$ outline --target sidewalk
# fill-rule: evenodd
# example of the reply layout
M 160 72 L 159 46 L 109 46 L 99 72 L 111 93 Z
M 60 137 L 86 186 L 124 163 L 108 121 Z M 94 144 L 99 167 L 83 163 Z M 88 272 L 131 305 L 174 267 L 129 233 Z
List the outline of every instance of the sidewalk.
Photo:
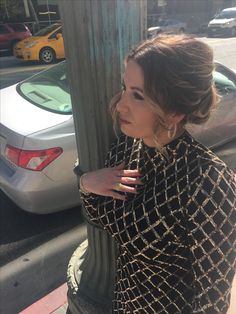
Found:
M 34 303 L 19 313 L 20 314 L 66 314 L 68 305 L 67 304 L 67 292 L 68 288 L 66 283 L 64 283 L 64 284 L 39 300 Z
M 66 314 L 68 306 L 67 301 L 67 285 L 66 283 L 61 286 L 30 306 L 18 314 Z M 235 276 L 233 284 L 232 292 L 231 297 L 231 303 L 230 308 L 227 314 L 235 314 L 236 312 L 236 276 Z

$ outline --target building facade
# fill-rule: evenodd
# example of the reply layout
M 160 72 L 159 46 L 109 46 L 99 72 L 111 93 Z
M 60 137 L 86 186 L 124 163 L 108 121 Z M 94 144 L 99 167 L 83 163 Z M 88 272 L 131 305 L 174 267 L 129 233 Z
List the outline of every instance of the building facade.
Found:
M 148 14 L 148 27 L 154 26 L 158 19 L 163 18 L 173 18 L 187 23 L 187 31 L 198 31 L 204 28 L 208 23 L 211 18 L 220 11 L 225 8 L 230 7 L 236 7 L 236 0 L 147 0 Z
M 187 23 L 187 31 L 197 31 L 205 27 L 210 19 L 223 8 L 236 6 L 236 0 L 147 0 L 147 27 L 155 26 L 158 20 L 164 18 L 173 18 Z M 0 22 L 26 22 L 33 32 L 40 28 L 59 20 L 60 20 L 59 3 L 60 0 L 0 0 Z M 143 1 L 141 0 L 132 0 L 135 1 Z

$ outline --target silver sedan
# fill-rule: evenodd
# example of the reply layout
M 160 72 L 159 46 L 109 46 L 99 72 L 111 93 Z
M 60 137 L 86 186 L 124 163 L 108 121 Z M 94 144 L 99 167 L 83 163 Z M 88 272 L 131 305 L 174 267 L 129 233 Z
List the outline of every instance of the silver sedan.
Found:
M 66 75 L 65 62 L 61 62 L 49 69 L 35 75 L 16 85 L 1 90 L 0 135 L 1 150 L 0 155 L 0 175 L 1 189 L 21 208 L 29 212 L 40 214 L 51 213 L 72 207 L 80 203 L 76 177 L 73 173 L 73 168 L 77 155 L 71 100 L 68 83 Z M 216 64 L 214 75 L 215 82 L 219 92 L 222 96 L 221 102 L 209 121 L 203 126 L 194 126 L 189 129 L 198 139 L 208 146 L 216 148 L 226 142 L 232 141 L 236 136 L 236 76 L 234 72 L 220 64 Z
M 158 35 L 164 32 L 169 33 L 182 33 L 186 31 L 186 28 L 187 24 L 183 22 L 172 19 L 165 19 L 159 21 L 156 26 L 155 26 L 148 28 L 147 34 L 148 38 L 153 38 Z

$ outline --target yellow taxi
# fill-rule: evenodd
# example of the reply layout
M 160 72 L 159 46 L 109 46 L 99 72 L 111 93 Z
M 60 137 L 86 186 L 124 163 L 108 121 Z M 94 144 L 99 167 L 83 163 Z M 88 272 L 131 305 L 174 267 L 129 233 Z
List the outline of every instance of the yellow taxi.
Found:
M 14 56 L 21 59 L 26 60 L 37 60 L 44 64 L 50 64 L 54 62 L 58 59 L 65 58 L 64 43 L 62 33 L 62 28 L 61 24 L 52 24 L 34 34 L 36 35 L 21 41 L 15 45 L 14 50 Z

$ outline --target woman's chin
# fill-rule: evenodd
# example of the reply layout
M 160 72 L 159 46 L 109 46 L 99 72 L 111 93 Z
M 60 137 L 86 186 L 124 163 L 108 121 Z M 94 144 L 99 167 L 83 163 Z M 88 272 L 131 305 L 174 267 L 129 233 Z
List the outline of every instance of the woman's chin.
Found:
M 120 128 L 123 134 L 125 134 L 127 136 L 131 137 L 135 137 L 133 133 L 132 134 L 132 130 L 131 132 L 126 126 L 121 125 Z

